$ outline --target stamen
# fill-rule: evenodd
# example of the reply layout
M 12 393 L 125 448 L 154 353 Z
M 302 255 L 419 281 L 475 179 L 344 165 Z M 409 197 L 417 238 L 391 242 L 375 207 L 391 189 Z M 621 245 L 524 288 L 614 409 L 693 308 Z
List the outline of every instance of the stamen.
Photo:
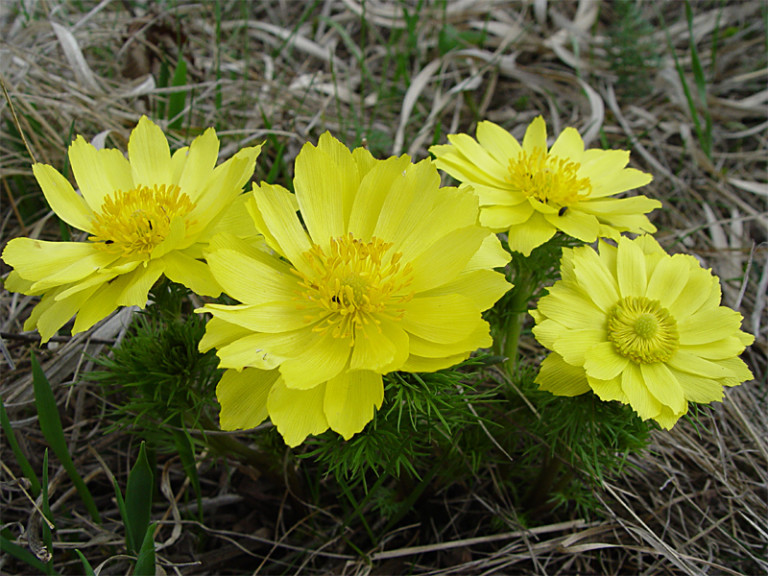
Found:
M 180 187 L 173 185 L 141 186 L 127 192 L 120 191 L 106 196 L 100 212 L 95 215 L 93 222 L 94 235 L 88 238 L 93 242 L 99 243 L 106 249 L 121 249 L 124 256 L 136 256 L 145 257 L 169 235 L 172 218 L 184 217 L 194 209 L 195 205 L 187 195 L 181 192 Z M 192 222 L 185 222 L 188 227 Z
M 619 301 L 610 312 L 608 316 L 608 339 L 612 342 L 617 353 L 639 364 L 648 364 L 668 361 L 679 347 L 679 338 L 675 318 L 657 301 L 642 297 L 627 297 Z
M 511 160 L 508 167 L 509 175 L 509 181 L 514 188 L 524 193 L 527 197 L 534 198 L 545 204 L 549 204 L 559 209 L 559 215 L 565 215 L 564 209 L 591 195 L 592 189 L 589 178 L 578 178 L 579 164 L 566 158 L 548 155 L 546 150 L 541 148 L 535 148 L 532 152 L 522 151 L 516 160 Z
M 305 255 L 312 269 L 312 275 L 304 275 L 293 268 L 293 272 L 301 279 L 300 285 L 305 289 L 297 297 L 299 309 L 312 311 L 304 317 L 306 322 L 315 324 L 312 330 L 322 333 L 329 331 L 336 338 L 349 339 L 352 347 L 360 326 L 373 325 L 380 328 L 382 320 L 397 320 L 403 317 L 404 309 L 398 306 L 413 298 L 413 294 L 404 291 L 412 281 L 412 268 L 410 264 L 400 267 L 401 253 L 388 254 L 392 244 L 373 237 L 369 243 L 357 239 L 351 234 L 331 239 L 327 254 L 320 246 L 314 245 Z

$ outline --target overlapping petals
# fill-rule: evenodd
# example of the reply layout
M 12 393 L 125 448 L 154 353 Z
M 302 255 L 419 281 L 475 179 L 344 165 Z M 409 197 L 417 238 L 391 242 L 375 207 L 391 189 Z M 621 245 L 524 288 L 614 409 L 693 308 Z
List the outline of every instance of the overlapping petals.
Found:
M 295 196 L 279 186 L 265 184 L 255 187 L 247 208 L 272 253 L 258 249 L 226 233 L 213 239 L 207 258 L 214 276 L 226 293 L 243 303 L 233 306 L 210 304 L 199 310 L 212 314 L 200 349 L 217 348 L 221 366 L 228 369 L 216 390 L 221 407 L 221 426 L 226 429 L 251 428 L 269 416 L 290 446 L 299 444 L 308 436 L 331 428 L 347 439 L 364 428 L 383 401 L 382 375 L 392 371 L 433 371 L 450 366 L 468 357 L 473 350 L 491 345 L 489 327 L 480 315 L 511 287 L 502 274 L 492 270 L 509 262 L 497 238 L 478 224 L 478 205 L 475 195 L 455 188 L 439 188 L 439 175 L 430 160 L 413 164 L 407 156 L 376 161 L 366 149 L 349 150 L 326 132 L 315 146 L 306 144 L 295 161 Z
M 622 237 L 616 247 L 601 241 L 598 253 L 588 246 L 563 251 L 562 277 L 531 312 L 537 323 L 534 333 L 539 342 L 552 351 L 542 364 L 537 380 L 541 388 L 558 395 L 573 396 L 593 390 L 604 401 L 616 400 L 630 405 L 643 419 L 654 419 L 664 428 L 670 429 L 688 409 L 688 402 L 705 403 L 723 400 L 723 386 L 734 386 L 754 377 L 739 356 L 755 338 L 740 330 L 742 316 L 720 304 L 721 294 L 718 278 L 700 267 L 695 257 L 681 254 L 670 256 L 648 235 L 632 240 Z
M 614 150 L 584 149 L 583 141 L 575 128 L 566 128 L 548 150 L 546 138 L 546 126 L 543 118 L 537 117 L 527 129 L 522 145 L 504 129 L 489 121 L 480 122 L 476 131 L 477 140 L 465 134 L 448 135 L 450 144 L 432 146 L 429 151 L 436 156 L 436 165 L 464 184 L 471 186 L 479 197 L 481 210 L 480 219 L 482 224 L 496 232 L 507 232 L 510 248 L 528 256 L 533 249 L 547 241 L 558 231 L 587 242 L 593 242 L 600 237 L 618 238 L 621 232 L 652 233 L 656 230 L 645 215 L 662 204 L 640 195 L 618 199 L 612 196 L 643 186 L 651 181 L 651 176 L 626 166 L 629 160 L 629 152 Z
M 38 328 L 44 342 L 76 314 L 73 333 L 84 331 L 120 306 L 145 306 L 151 286 L 163 275 L 188 287 L 199 294 L 218 296 L 222 290 L 202 260 L 202 250 L 212 235 L 220 228 L 236 229 L 242 219 L 232 207 L 243 206 L 238 197 L 253 173 L 260 146 L 242 149 L 235 156 L 217 166 L 219 142 L 213 129 L 208 129 L 190 144 L 172 154 L 162 129 L 143 116 L 131 135 L 128 145 L 128 159 L 115 149 L 96 149 L 79 135 L 69 148 L 69 159 L 80 193 L 50 165 L 34 164 L 34 174 L 51 208 L 67 224 L 89 234 L 85 242 L 50 242 L 29 238 L 18 238 L 10 241 L 3 252 L 3 260 L 14 268 L 6 282 L 6 289 L 43 297 L 25 324 L 25 329 Z

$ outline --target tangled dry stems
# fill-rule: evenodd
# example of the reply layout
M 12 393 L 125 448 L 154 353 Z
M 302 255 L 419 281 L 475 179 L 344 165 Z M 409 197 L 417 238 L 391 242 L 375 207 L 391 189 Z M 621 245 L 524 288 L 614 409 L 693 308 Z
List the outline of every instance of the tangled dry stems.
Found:
M 640 4 L 652 31 L 643 43 L 653 66 L 628 71 L 644 82 L 643 89 L 626 85 L 626 70 L 616 69 L 617 45 L 611 33 L 619 3 L 462 1 L 418 4 L 389 1 L 329 0 L 311 5 L 298 2 L 221 3 L 219 17 L 213 3 L 146 5 L 105 1 L 81 11 L 81 4 L 50 1 L 0 4 L 0 76 L 8 92 L 25 139 L 16 132 L 10 106 L 2 99 L 0 154 L 3 203 L 0 240 L 23 235 L 57 240 L 59 232 L 31 179 L 30 158 L 63 167 L 66 145 L 74 133 L 105 137 L 122 148 L 140 113 L 156 114 L 159 98 L 179 89 L 157 87 L 162 62 L 174 66 L 181 52 L 189 64 L 181 128 L 170 134 L 181 141 L 210 124 L 218 127 L 225 157 L 246 144 L 271 138 L 263 159 L 286 178 L 301 145 L 327 129 L 351 145 L 364 140 L 377 155 L 408 153 L 422 159 L 430 143 L 448 133 L 473 130 L 475 121 L 486 118 L 513 128 L 517 137 L 536 114 L 544 114 L 556 134 L 565 126 L 577 126 L 590 146 L 632 147 L 633 164 L 656 176 L 644 194 L 663 200 L 666 209 L 654 215 L 663 246 L 695 254 L 722 279 L 725 303 L 745 315 L 744 328 L 757 336 L 746 358 L 757 379 L 729 392 L 723 404 L 701 414 L 698 428 L 685 421 L 669 433 L 657 433 L 647 454 L 631 460 L 626 475 L 609 480 L 599 494 L 606 515 L 588 523 L 576 517 L 523 530 L 491 467 L 472 485 L 437 491 L 428 497 L 435 516 L 401 524 L 362 557 L 346 544 L 355 538 L 333 511 L 297 506 L 242 467 L 199 459 L 204 491 L 204 522 L 190 520 L 183 470 L 174 458 L 159 462 L 161 492 L 152 515 L 158 522 L 159 555 L 166 571 L 189 574 L 227 571 L 368 574 L 548 573 L 741 574 L 768 570 L 768 413 L 766 395 L 768 256 L 768 218 L 765 19 L 760 2 L 693 2 L 692 32 L 707 79 L 705 102 L 693 87 L 689 26 L 681 2 Z M 98 390 L 83 384 L 63 387 L 94 367 L 88 359 L 121 338 L 131 311 L 125 311 L 88 335 L 60 339 L 41 352 L 44 369 L 56 390 L 74 460 L 94 492 L 105 520 L 99 527 L 84 517 L 62 467 L 53 464 L 50 487 L 53 513 L 63 512 L 54 545 L 60 554 L 76 546 L 107 572 L 126 566 L 103 552 L 124 539 L 111 487 L 112 474 L 125 482 L 132 442 L 109 430 Z M 36 340 L 20 328 L 34 301 L 3 291 L 1 331 L 9 357 L 0 380 L 0 391 L 19 439 L 38 470 L 45 443 L 33 417 L 29 351 Z M 2 442 L 2 526 L 38 546 L 40 518 L 27 498 L 6 442 Z M 712 118 L 712 156 L 705 155 L 672 53 L 681 61 L 702 122 L 706 110 Z M 479 515 L 494 515 L 506 529 L 491 534 L 477 532 Z M 311 522 L 329 529 L 308 539 L 305 528 Z M 60 568 L 62 572 L 80 572 L 73 555 Z M 19 570 L 12 560 L 0 560 L 0 570 Z

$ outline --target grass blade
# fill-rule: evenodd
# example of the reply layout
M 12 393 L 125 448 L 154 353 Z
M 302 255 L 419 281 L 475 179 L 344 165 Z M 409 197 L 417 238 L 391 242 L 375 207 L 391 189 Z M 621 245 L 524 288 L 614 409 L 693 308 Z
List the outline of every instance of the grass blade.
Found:
M 131 551 L 138 552 L 137 545 L 144 542 L 149 524 L 153 491 L 153 474 L 146 454 L 145 443 L 142 441 L 138 457 L 128 477 L 125 499 L 125 509 L 126 515 L 124 519 L 126 523 L 126 530 L 130 531 L 133 548 Z
M 156 564 L 153 534 L 156 525 L 152 524 L 146 531 L 133 572 L 134 576 L 154 576 L 156 572 L 155 563 Z
M 31 357 L 34 393 L 40 427 L 43 434 L 53 451 L 64 467 L 67 473 L 75 486 L 91 517 L 94 521 L 100 524 L 101 520 L 97 507 L 89 490 L 77 471 L 69 453 L 55 399 L 48 380 L 38 362 L 33 352 Z
M 91 565 L 79 549 L 75 549 L 76 553 L 80 559 L 83 565 L 85 576 L 95 576 L 95 573 Z
M 685 0 L 685 10 L 688 26 L 692 68 L 693 74 L 698 96 L 702 106 L 705 123 L 704 133 L 699 134 L 702 148 L 706 155 L 711 159 L 712 145 L 712 123 L 708 108 L 706 81 L 696 46 L 693 27 L 693 13 L 689 0 Z
M 195 459 L 194 445 L 188 432 L 185 427 L 181 430 L 174 430 L 173 433 L 175 446 L 180 458 L 185 472 L 191 483 L 196 496 L 197 501 L 198 517 L 202 522 L 202 500 L 201 489 Z
M 37 498 L 40 493 L 41 488 L 40 483 L 31 465 L 19 445 L 3 404 L 2 399 L 0 399 L 0 424 L 10 447 L 24 475 L 30 482 L 30 491 L 33 498 Z

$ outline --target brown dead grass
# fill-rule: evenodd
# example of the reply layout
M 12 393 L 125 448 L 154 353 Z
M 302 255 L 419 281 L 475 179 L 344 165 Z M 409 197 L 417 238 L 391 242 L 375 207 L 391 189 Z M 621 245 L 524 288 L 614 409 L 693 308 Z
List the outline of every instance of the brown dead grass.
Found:
M 311 5 L 300 1 L 223 3 L 219 31 L 212 3 L 161 3 L 150 11 L 139 2 L 24 1 L 29 19 L 15 2 L 0 2 L 0 72 L 27 142 L 12 129 L 11 108 L 0 99 L 1 242 L 20 235 L 57 239 L 59 234 L 31 178 L 30 157 L 63 168 L 66 144 L 74 132 L 93 137 L 107 130 L 113 145 L 122 146 L 140 114 L 157 112 L 160 61 L 175 62 L 181 50 L 190 64 L 183 129 L 171 135 L 181 140 L 212 124 L 223 137 L 222 156 L 270 135 L 285 148 L 283 175 L 302 144 L 328 129 L 351 145 L 364 138 L 377 155 L 405 152 L 422 159 L 433 140 L 455 131 L 473 131 L 476 121 L 486 118 L 510 127 L 518 138 L 534 115 L 543 114 L 555 134 L 566 126 L 577 126 L 590 146 L 631 147 L 633 164 L 655 175 L 644 193 L 664 201 L 665 209 L 653 215 L 664 247 L 693 253 L 722 278 L 725 303 L 744 314 L 744 328 L 757 336 L 746 357 L 757 379 L 729 392 L 723 404 L 701 413 L 699 429 L 683 422 L 670 433 L 656 433 L 651 449 L 599 493 L 606 517 L 587 523 L 577 518 L 524 530 L 505 501 L 496 497 L 491 476 L 460 495 L 432 494 L 445 527 L 424 516 L 398 527 L 375 548 L 356 553 L 334 511 L 299 506 L 240 467 L 200 459 L 206 522 L 189 521 L 184 500 L 188 487 L 177 459 L 161 461 L 161 490 L 152 518 L 159 521 L 158 553 L 166 573 L 510 574 L 515 573 L 749 574 L 768 571 L 768 386 L 766 382 L 768 261 L 767 106 L 765 7 L 758 1 L 694 2 L 694 39 L 708 77 L 706 105 L 712 117 L 713 155 L 708 159 L 699 144 L 662 22 L 694 92 L 688 28 L 680 1 L 642 3 L 660 59 L 647 73 L 645 95 L 629 92 L 618 80 L 608 37 L 616 5 L 586 0 L 575 2 L 464 0 L 425 4 L 414 21 L 415 2 L 327 0 Z M 62 519 L 54 549 L 61 573 L 82 573 L 71 547 L 80 548 L 95 566 L 105 560 L 104 574 L 125 571 L 127 565 L 106 551 L 121 548 L 123 535 L 111 494 L 112 473 L 124 484 L 131 446 L 110 431 L 94 389 L 82 385 L 56 388 L 72 452 L 107 518 L 102 527 L 87 521 L 58 463 L 51 470 L 52 509 Z M 39 470 L 44 443 L 33 416 L 28 354 L 35 337 L 21 332 L 33 299 L 2 292 L 0 330 L 9 359 L 2 369 L 0 392 L 21 443 Z M 105 344 L 120 339 L 128 311 L 89 334 L 63 339 L 42 351 L 45 371 L 54 385 L 73 382 Z M 24 494 L 12 454 L 3 441 L 0 498 L 3 527 L 32 547 L 39 541 L 40 517 Z M 481 33 L 483 41 L 440 54 L 438 38 L 447 23 L 460 33 Z M 496 514 L 509 528 L 496 534 L 474 533 L 471 521 L 478 514 Z M 279 158 L 273 145 L 262 156 L 262 178 Z M 0 571 L 15 573 L 24 567 L 8 557 L 0 560 Z M 310 520 L 329 529 L 309 538 L 303 528 Z

